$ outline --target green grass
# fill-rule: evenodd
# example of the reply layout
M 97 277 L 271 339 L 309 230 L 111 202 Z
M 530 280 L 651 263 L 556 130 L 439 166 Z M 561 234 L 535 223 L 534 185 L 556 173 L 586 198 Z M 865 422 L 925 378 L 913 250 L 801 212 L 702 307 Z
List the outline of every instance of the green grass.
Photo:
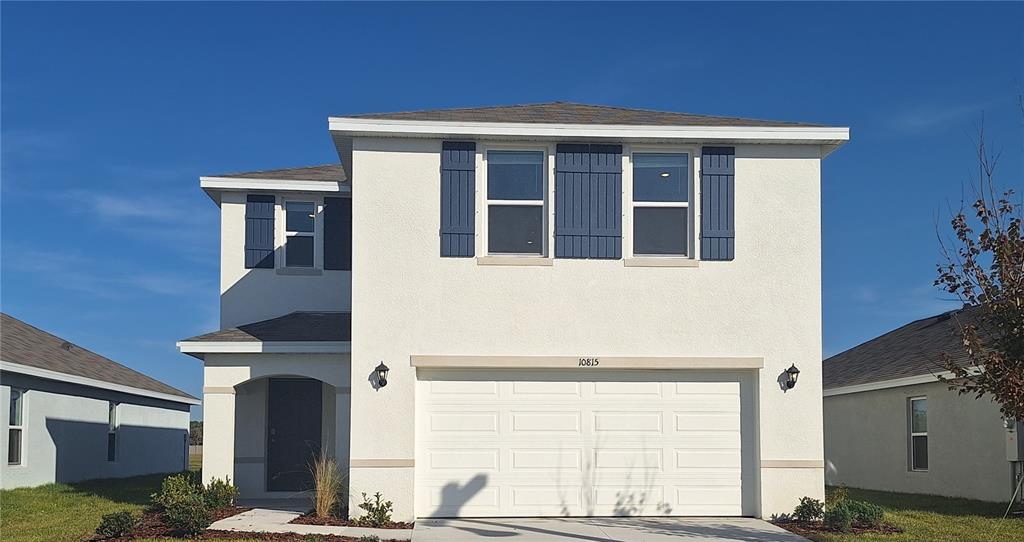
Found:
M 34 488 L 24 488 L 0 491 L 0 530 L 4 542 L 77 542 L 91 537 L 104 514 L 122 510 L 141 511 L 149 501 L 149 496 L 156 491 L 165 475 L 151 475 L 128 478 L 88 481 L 77 484 L 50 484 Z
M 907 494 L 855 489 L 849 490 L 849 498 L 874 503 L 886 509 L 886 521 L 903 529 L 903 533 L 888 535 L 819 535 L 811 538 L 818 542 L 1002 542 L 1012 540 L 1024 540 L 1024 519 L 1017 518 L 1001 519 L 1008 505 L 963 499 L 924 495 Z

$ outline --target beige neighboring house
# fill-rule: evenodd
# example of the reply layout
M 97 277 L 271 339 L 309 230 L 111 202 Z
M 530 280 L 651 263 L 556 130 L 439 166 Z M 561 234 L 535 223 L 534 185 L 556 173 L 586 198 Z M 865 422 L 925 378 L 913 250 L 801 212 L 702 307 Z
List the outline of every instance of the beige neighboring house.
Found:
M 947 354 L 963 367 L 970 362 L 959 339 L 959 326 L 972 320 L 977 309 L 965 308 L 915 321 L 823 361 L 823 369 L 826 482 L 833 485 L 909 493 L 930 494 L 1003 502 L 1009 501 L 1021 469 L 1022 449 L 1019 437 L 1023 424 L 1004 421 L 996 404 L 988 398 L 977 399 L 972 395 L 959 395 L 937 379 L 937 375 L 953 376 L 942 368 L 942 354 Z

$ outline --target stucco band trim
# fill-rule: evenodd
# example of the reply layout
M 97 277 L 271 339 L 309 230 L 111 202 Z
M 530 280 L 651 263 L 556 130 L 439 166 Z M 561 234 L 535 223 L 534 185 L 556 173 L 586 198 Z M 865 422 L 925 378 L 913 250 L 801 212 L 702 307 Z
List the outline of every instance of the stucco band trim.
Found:
M 350 468 L 394 468 L 415 467 L 415 459 L 350 459 L 349 464 Z
M 824 460 L 761 460 L 761 468 L 824 468 Z
M 203 389 L 204 396 L 206 394 L 227 394 L 234 395 L 236 392 L 233 387 L 221 387 L 205 386 Z
M 760 369 L 765 365 L 762 357 L 653 357 L 590 356 L 465 356 L 411 355 L 409 365 L 419 368 L 499 368 L 562 369 L 571 368 L 583 370 L 618 369 Z

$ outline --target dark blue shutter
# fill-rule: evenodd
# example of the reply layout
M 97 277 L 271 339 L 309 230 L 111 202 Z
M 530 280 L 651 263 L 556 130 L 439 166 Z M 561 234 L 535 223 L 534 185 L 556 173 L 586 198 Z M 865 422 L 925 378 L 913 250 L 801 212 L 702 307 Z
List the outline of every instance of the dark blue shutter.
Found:
M 324 197 L 324 267 L 328 270 L 351 270 L 352 258 L 352 198 L 336 197 Z
M 555 257 L 560 258 L 598 258 L 617 259 L 621 257 L 621 146 L 612 145 L 560 144 L 556 148 L 555 225 Z
M 271 195 L 248 195 L 246 202 L 245 225 L 245 268 L 274 268 L 274 225 L 275 197 Z
M 704 147 L 702 151 L 701 172 L 701 260 L 732 260 L 735 256 L 735 219 L 734 215 L 735 195 L 735 172 L 734 167 L 735 149 L 731 147 Z
M 441 221 L 440 236 L 442 257 L 473 257 L 475 252 L 475 142 L 443 142 L 441 158 Z

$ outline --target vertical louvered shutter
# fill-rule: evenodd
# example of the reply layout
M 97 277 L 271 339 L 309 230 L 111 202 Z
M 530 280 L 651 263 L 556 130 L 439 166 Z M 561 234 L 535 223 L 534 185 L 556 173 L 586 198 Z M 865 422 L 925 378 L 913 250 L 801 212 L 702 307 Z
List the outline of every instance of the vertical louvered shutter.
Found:
M 441 167 L 441 221 L 440 236 L 442 257 L 473 257 L 475 252 L 475 142 L 444 142 L 442 146 Z
M 732 260 L 735 256 L 735 219 L 734 215 L 735 197 L 735 172 L 734 167 L 735 151 L 734 147 L 704 147 L 702 151 L 701 170 L 701 260 Z
M 559 144 L 556 150 L 555 224 L 555 257 L 560 258 L 592 258 L 621 259 L 621 146 L 611 145 Z
M 324 197 L 324 267 L 328 270 L 351 270 L 352 258 L 352 198 L 336 197 Z
M 274 196 L 268 195 L 248 195 L 246 201 L 245 226 L 245 268 L 274 268 L 274 222 L 275 200 Z

